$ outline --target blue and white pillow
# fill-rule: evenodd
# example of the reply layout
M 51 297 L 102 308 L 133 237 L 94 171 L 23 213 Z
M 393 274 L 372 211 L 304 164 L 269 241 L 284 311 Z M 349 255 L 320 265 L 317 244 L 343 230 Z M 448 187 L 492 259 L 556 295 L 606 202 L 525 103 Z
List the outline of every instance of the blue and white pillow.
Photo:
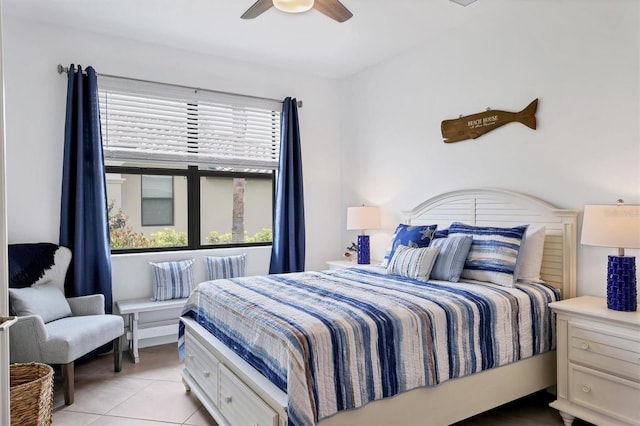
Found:
M 189 260 L 164 262 L 158 263 L 149 262 L 152 268 L 153 294 L 153 301 L 159 301 L 173 299 L 185 298 L 190 295 L 195 286 L 193 271 L 194 259 Z
M 448 236 L 449 230 L 450 229 L 446 228 L 441 230 L 440 229 L 436 230 L 433 239 L 440 239 L 445 238 Z
M 462 234 L 471 236 L 473 240 L 462 272 L 461 277 L 475 280 L 488 282 L 504 286 L 513 287 L 518 273 L 518 255 L 525 237 L 527 225 L 510 228 L 472 226 L 456 222 L 449 227 L 449 236 Z
M 472 237 L 468 235 L 454 235 L 444 238 L 435 238 L 430 247 L 438 247 L 439 253 L 429 278 L 433 279 L 454 282 L 458 282 L 461 274 L 464 268 L 465 262 L 471 247 L 472 241 Z
M 399 246 L 396 249 L 392 258 L 387 267 L 387 273 L 393 275 L 397 275 L 410 278 L 424 282 L 428 281 L 432 268 L 438 255 L 439 249 L 436 247 L 412 248 L 404 246 Z
M 401 245 L 413 248 L 425 247 L 429 246 L 433 238 L 437 228 L 437 225 L 420 226 L 412 226 L 404 224 L 399 224 L 392 238 L 390 247 L 384 257 L 383 266 L 387 266 L 392 258 L 397 247 Z
M 245 271 L 246 255 L 244 254 L 239 255 L 219 257 L 213 256 L 205 256 L 205 261 L 207 269 L 208 280 L 212 280 L 226 278 L 231 278 L 240 277 L 245 275 Z

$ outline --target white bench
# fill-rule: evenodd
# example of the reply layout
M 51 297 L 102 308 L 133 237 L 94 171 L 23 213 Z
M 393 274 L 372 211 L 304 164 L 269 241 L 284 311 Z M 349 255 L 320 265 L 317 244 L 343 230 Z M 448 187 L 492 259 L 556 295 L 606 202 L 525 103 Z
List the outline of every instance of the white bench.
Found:
M 152 301 L 148 299 L 122 300 L 116 302 L 119 313 L 125 317 L 125 324 L 129 325 L 126 335 L 128 340 L 130 353 L 135 364 L 139 362 L 139 354 L 138 352 L 140 339 L 160 337 L 175 335 L 177 338 L 178 330 L 178 323 L 181 312 L 187 300 L 187 298 L 161 301 Z

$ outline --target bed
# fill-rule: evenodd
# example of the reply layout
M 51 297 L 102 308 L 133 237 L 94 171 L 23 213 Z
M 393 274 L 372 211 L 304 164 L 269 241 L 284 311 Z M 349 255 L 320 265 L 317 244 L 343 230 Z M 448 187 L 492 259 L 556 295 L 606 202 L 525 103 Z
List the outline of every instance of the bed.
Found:
M 441 230 L 456 222 L 485 227 L 512 227 L 523 224 L 544 226 L 544 248 L 540 274 L 546 284 L 518 286 L 508 290 L 501 286 L 431 281 L 425 284 L 409 279 L 392 279 L 377 267 L 314 272 L 272 277 L 250 277 L 201 284 L 188 300 L 181 322 L 181 348 L 185 361 L 183 380 L 187 389 L 194 393 L 219 424 L 307 424 L 319 421 L 320 425 L 357 424 L 450 424 L 555 384 L 555 357 L 552 320 L 546 305 L 550 300 L 575 297 L 576 251 L 576 211 L 558 209 L 541 200 L 523 194 L 497 189 L 472 189 L 449 192 L 429 199 L 404 215 L 403 222 L 414 226 L 436 224 Z M 376 318 L 365 332 L 351 323 L 339 330 L 336 311 L 363 309 L 364 305 L 374 310 L 367 318 Z M 284 310 L 266 320 L 273 328 L 251 322 L 262 306 L 274 313 L 269 304 L 293 304 L 279 294 L 295 293 L 305 309 Z M 443 345 L 428 346 L 423 340 L 446 341 L 444 335 L 460 329 L 483 336 L 469 341 L 465 349 L 443 349 Z M 329 333 L 309 338 L 306 330 L 300 331 L 293 317 L 302 324 L 306 317 L 314 317 Z M 381 356 L 375 359 L 346 343 L 341 350 L 324 350 L 352 339 L 356 333 L 361 346 L 373 346 Z M 389 358 L 408 359 L 401 369 L 390 373 L 384 366 Z M 494 324 L 487 328 L 488 320 L 470 313 L 476 309 L 508 316 L 493 318 Z M 352 370 L 359 370 L 369 387 L 340 377 L 350 375 Z M 458 325 L 439 327 L 441 311 L 444 316 L 457 317 Z M 443 308 L 444 302 L 425 293 L 444 295 L 455 307 Z M 469 308 L 457 293 L 464 293 L 474 299 Z M 401 298 L 405 313 L 382 309 L 394 309 Z M 422 310 L 422 305 L 435 306 L 436 315 Z M 340 295 L 326 302 L 322 297 L 329 292 Z M 530 322 L 529 318 L 544 317 L 540 326 Z M 472 327 L 459 325 L 470 318 L 471 324 L 486 324 Z M 400 318 L 398 323 L 386 323 L 390 316 Z M 367 293 L 375 294 L 374 302 L 366 301 Z M 496 336 L 485 333 L 487 329 L 501 331 Z M 345 307 L 346 298 L 353 298 L 353 306 Z M 521 293 L 536 294 L 526 301 Z M 326 315 L 314 311 L 321 304 Z M 288 372 L 283 370 L 282 359 L 287 360 Z M 501 301 L 488 301 L 489 293 Z M 283 341 L 295 347 L 291 352 Z M 225 298 L 228 304 L 216 304 Z

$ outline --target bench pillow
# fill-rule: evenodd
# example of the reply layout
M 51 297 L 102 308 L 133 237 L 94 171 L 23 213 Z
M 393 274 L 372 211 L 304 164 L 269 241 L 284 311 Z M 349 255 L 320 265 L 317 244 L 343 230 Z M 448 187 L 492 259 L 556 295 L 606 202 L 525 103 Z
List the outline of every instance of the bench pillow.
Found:
M 54 283 L 47 283 L 23 288 L 9 288 L 9 298 L 12 312 L 17 316 L 38 315 L 42 317 L 43 322 L 47 323 L 65 317 L 71 316 L 72 312 L 69 304 L 61 290 Z
M 165 262 L 157 263 L 150 262 L 152 269 L 153 291 L 153 301 L 159 301 L 173 299 L 185 298 L 190 295 L 195 286 L 193 270 L 194 259 L 189 260 Z
M 241 277 L 245 275 L 245 269 L 246 257 L 245 253 L 240 255 L 226 256 L 206 256 L 204 257 L 207 269 L 208 280 L 213 280 L 217 279 Z

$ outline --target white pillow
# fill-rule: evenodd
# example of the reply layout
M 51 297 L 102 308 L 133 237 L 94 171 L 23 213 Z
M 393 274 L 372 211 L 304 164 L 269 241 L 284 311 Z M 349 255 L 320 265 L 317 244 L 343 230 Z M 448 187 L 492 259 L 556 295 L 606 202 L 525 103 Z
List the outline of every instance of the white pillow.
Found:
M 69 304 L 61 290 L 52 283 L 47 283 L 39 285 L 19 289 L 13 288 L 9 288 L 9 297 L 12 311 L 16 316 L 39 315 L 42 319 L 45 323 L 73 315 Z
M 540 272 L 543 255 L 544 244 L 546 232 L 546 227 L 543 225 L 536 227 L 529 227 L 527 231 L 525 240 L 519 256 L 520 265 L 517 278 L 519 282 L 540 282 Z
M 396 249 L 387 267 L 387 273 L 393 275 L 397 275 L 414 279 L 426 282 L 428 280 L 436 258 L 440 250 L 438 247 L 412 248 L 400 245 Z

